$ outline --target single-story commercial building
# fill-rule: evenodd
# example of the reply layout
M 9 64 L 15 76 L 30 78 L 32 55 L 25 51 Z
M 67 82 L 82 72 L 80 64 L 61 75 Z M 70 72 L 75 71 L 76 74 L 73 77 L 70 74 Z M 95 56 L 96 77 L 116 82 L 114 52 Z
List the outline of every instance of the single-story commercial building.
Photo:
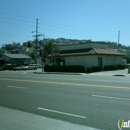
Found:
M 14 54 L 2 53 L 4 54 L 0 54 L 0 60 L 4 60 L 6 64 L 7 63 L 15 64 L 17 66 L 23 64 L 27 65 L 28 64 L 30 63 L 31 58 L 29 56 L 22 54 Z
M 53 55 L 53 53 L 48 56 L 48 64 L 51 65 L 79 65 L 84 66 L 86 70 L 91 67 L 96 66 L 98 66 L 102 68 L 103 70 L 104 66 L 115 65 L 117 65 L 122 64 L 122 60 L 125 55 L 125 54 L 109 49 L 107 44 L 99 43 L 86 43 L 84 44 L 75 44 L 65 45 L 59 46 L 59 49 L 60 53 L 56 53 L 55 51 Z

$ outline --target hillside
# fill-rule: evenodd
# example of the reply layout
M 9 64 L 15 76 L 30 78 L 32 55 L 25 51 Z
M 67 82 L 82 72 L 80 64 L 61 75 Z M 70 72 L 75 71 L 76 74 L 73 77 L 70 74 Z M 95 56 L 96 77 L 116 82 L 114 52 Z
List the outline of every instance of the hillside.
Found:
M 83 40 L 73 39 L 58 38 L 56 39 L 45 39 L 45 41 L 41 40 L 38 41 L 38 50 L 39 52 L 42 45 L 44 47 L 47 42 L 51 40 L 55 41 L 53 42 L 60 45 L 75 44 L 89 43 L 94 42 L 108 44 L 110 49 L 113 49 L 117 51 L 117 50 L 124 53 L 128 54 L 130 57 L 130 46 L 127 46 L 120 44 L 118 46 L 116 42 L 104 41 L 92 41 L 91 39 L 85 40 L 87 39 Z M 1 48 L 1 53 L 5 52 L 10 53 L 23 53 L 32 52 L 34 51 L 36 47 L 35 46 L 35 40 L 33 41 L 29 41 L 22 43 L 23 44 L 12 42 L 14 43 L 4 44 Z M 28 42 L 30 42 L 30 48 L 28 48 Z

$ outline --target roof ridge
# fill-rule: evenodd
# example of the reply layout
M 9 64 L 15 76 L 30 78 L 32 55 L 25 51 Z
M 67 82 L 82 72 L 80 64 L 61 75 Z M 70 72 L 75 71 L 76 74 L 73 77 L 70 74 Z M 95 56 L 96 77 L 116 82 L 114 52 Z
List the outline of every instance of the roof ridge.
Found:
M 98 53 L 96 51 L 95 48 L 92 48 L 96 54 Z

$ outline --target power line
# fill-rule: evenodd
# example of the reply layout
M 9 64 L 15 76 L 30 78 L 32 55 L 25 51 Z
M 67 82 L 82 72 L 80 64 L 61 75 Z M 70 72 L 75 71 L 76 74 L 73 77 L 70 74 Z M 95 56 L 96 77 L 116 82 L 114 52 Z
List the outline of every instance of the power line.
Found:
M 32 27 L 36 27 L 34 26 L 28 25 L 15 23 L 3 21 L 0 21 L 2 23 L 12 24 L 16 25 L 25 26 Z
M 14 18 L 9 18 L 2 16 L 0 16 L 2 18 L 11 20 L 15 20 L 23 22 L 25 22 L 36 23 L 34 21 L 22 20 Z
M 12 34 L 14 35 L 10 34 L 7 34 L 3 35 L 5 34 L 0 34 L 0 36 L 4 37 L 2 36 L 6 37 L 10 37 L 15 36 L 19 37 L 23 36 L 27 36 L 27 37 L 31 35 L 26 34 L 28 35 L 24 35 L 20 34 L 22 35 Z
M 43 21 L 43 22 L 40 22 L 41 23 L 45 24 L 46 22 L 48 23 L 49 23 L 53 24 L 49 26 L 62 26 L 59 28 L 67 28 L 77 30 L 81 29 L 79 30 L 85 30 L 93 32 L 95 32 L 95 30 L 82 28 L 72 26 L 64 25 L 59 23 L 51 22 L 46 20 L 40 19 L 40 21 Z M 101 33 L 105 33 L 106 31 L 106 33 L 111 32 L 112 32 L 112 31 L 108 31 L 98 30 L 98 33 L 103 32 Z M 112 33 L 116 33 L 116 31 L 113 31 L 114 32 Z M 48 27 L 49 25 L 46 24 Z M 43 23 L 44 22 L 45 22 L 45 23 Z
M 54 28 L 56 29 L 50 28 L 52 29 L 45 27 L 39 27 L 47 30 L 49 30 L 57 32 L 66 33 L 71 34 L 75 34 L 84 36 L 89 35 L 90 37 L 90 35 L 94 36 L 92 35 L 97 35 L 97 33 L 98 33 L 98 37 L 99 35 L 100 34 L 97 32 L 91 33 L 86 31 L 83 32 L 79 31 L 68 30 L 60 28 Z M 27 25 L 26 23 L 26 25 L 24 24 L 14 23 L 12 22 L 0 21 L 2 23 L 12 24 L 21 26 L 34 27 L 36 26 Z M 103 34 L 105 33 L 101 34 L 100 35 L 105 36 L 110 36 L 114 34 Z M 62 30 L 61 31 L 61 29 L 62 29 Z
M 90 36 L 94 37 L 95 34 L 97 38 L 97 34 L 92 33 L 94 34 L 90 33 L 85 32 L 87 33 L 86 34 L 82 32 L 83 33 L 80 32 L 79 34 L 78 30 L 76 33 L 75 31 L 71 32 L 73 31 L 69 32 L 67 30 L 67 32 L 63 30 L 51 29 L 53 28 L 49 29 L 51 28 L 41 27 L 39 28 L 41 28 L 52 31 L 57 32 L 68 34 L 76 35 L 81 36 Z M 19 24 L 10 22 L 0 21 L 0 22 L 4 23 L 17 25 L 31 27 L 36 27 L 34 26 L 22 24 Z M 103 34 L 105 35 L 101 34 L 99 35 L 98 33 L 98 36 L 109 36 L 113 34 Z
M 116 33 L 116 32 L 99 30 L 97 32 L 94 30 L 87 29 L 81 28 L 70 26 L 65 25 L 53 22 L 41 19 L 40 18 L 40 23 L 44 23 L 42 24 L 46 26 L 51 26 L 51 27 L 56 28 L 72 31 L 76 31 L 84 33 L 88 33 L 88 31 L 90 35 L 90 31 L 92 33 L 99 33 L 97 34 L 102 33 L 109 33 L 107 32 L 112 33 Z M 18 17 L 35 19 L 35 18 L 30 17 L 26 16 L 24 16 L 13 14 L 2 12 L 0 12 L 0 14 L 4 14 L 13 16 L 17 17 L 16 16 Z M 13 20 L 14 19 L 15 20 L 27 22 L 30 22 L 35 23 L 31 21 L 21 20 L 14 18 L 16 19 L 12 18 L 8 18 L 4 16 L 3 17 L 7 19 L 12 19 Z M 41 22 L 42 21 L 44 22 Z M 48 24 L 49 23 L 51 24 Z
M 122 31 L 122 34 L 124 34 L 128 36 L 130 36 L 130 34 L 126 33 L 127 32 Z
M 86 36 L 92 37 L 90 36 L 95 37 L 96 35 L 96 37 L 100 36 L 100 35 L 104 37 L 108 37 L 114 34 L 116 35 L 116 32 L 112 31 L 105 31 L 101 30 L 103 31 L 99 30 L 101 31 L 98 30 L 98 31 L 87 29 L 77 27 L 69 26 L 53 22 L 41 19 L 40 20 L 40 28 L 46 29 L 46 30 L 58 32 L 66 34 L 71 34 L 81 36 L 83 36 L 88 37 Z M 34 22 L 26 20 L 23 20 L 24 17 L 25 18 L 26 18 L 30 20 L 31 19 L 33 19 L 34 21 L 35 18 L 24 16 L 13 14 L 8 13 L 0 12 L 1 16 L 3 14 L 5 14 L 9 16 L 15 16 L 15 18 L 11 17 L 13 18 L 2 16 L 3 18 L 8 19 L 15 20 L 23 22 L 34 23 Z M 34 26 L 22 24 L 20 22 L 20 25 L 17 21 L 17 23 L 1 21 L 0 21 L 1 23 L 12 24 L 17 25 L 30 27 L 34 27 Z M 21 16 L 22 20 L 21 19 L 17 19 L 19 16 L 20 18 Z
M 37 19 L 35 18 L 34 18 L 26 16 L 18 15 L 9 13 L 1 12 L 0 13 L 0 14 L 4 14 L 13 16 L 17 17 L 16 16 L 18 17 L 22 17 L 32 19 Z
M 130 37 L 127 37 L 122 35 L 122 39 L 123 38 L 130 40 Z
M 72 31 L 61 30 L 57 28 L 56 29 L 43 27 L 40 26 L 39 28 L 43 29 L 46 30 L 44 29 L 48 30 L 58 32 L 70 34 L 83 35 L 81 36 L 85 35 L 84 36 L 90 35 L 88 36 L 93 35 L 91 36 L 96 35 L 97 37 L 97 33 L 90 33 L 86 31 L 86 32 Z M 99 37 L 99 35 L 102 36 L 113 36 L 113 34 L 98 34 Z M 115 33 L 115 35 L 116 35 L 116 34 Z
M 86 30 L 86 29 L 81 31 L 81 30 L 77 30 L 76 28 L 75 29 L 74 28 L 72 29 L 72 28 L 69 28 L 69 29 L 64 27 L 58 27 L 53 25 L 49 25 L 49 24 L 43 24 L 43 26 L 48 26 L 48 27 L 56 28 L 56 29 L 62 29 L 63 30 L 73 31 L 73 32 L 80 32 L 80 33 L 99 34 L 99 33 L 106 34 L 104 32 L 99 32 L 99 31 L 98 32 L 93 32 L 91 31 L 89 32 L 89 30 Z M 113 33 L 117 34 L 114 31 Z M 42 24 L 41 24 L 42 25 Z M 112 33 L 112 32 L 111 33 Z M 112 34 L 111 35 L 112 35 Z

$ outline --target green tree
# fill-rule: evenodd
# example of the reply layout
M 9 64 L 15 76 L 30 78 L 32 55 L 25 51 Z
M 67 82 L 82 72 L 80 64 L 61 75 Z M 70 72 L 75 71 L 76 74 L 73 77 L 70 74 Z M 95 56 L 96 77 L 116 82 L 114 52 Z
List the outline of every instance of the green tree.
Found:
M 43 51 L 43 56 L 46 57 L 50 54 L 51 54 L 52 48 L 56 47 L 57 45 L 53 42 L 55 41 L 51 40 L 49 41 L 48 41 L 42 51 Z
M 30 56 L 34 61 L 35 57 L 35 54 L 36 53 L 32 52 L 29 54 L 27 55 Z
M 127 63 L 130 63 L 130 56 L 126 56 L 123 58 L 127 60 Z
M 35 60 L 35 51 L 30 51 L 32 52 L 27 52 L 23 53 L 25 54 L 31 58 L 31 62 L 34 62 Z

